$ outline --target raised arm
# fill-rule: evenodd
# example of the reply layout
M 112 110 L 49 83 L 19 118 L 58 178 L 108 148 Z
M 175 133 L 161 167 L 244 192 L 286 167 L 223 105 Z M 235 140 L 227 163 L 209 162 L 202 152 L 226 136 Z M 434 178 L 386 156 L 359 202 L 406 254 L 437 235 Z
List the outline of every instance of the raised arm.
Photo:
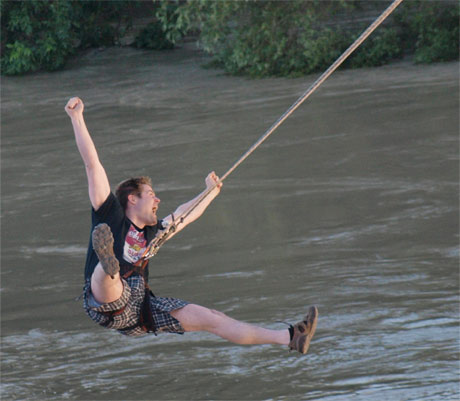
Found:
M 96 211 L 100 207 L 107 198 L 110 192 L 110 185 L 105 171 L 100 161 L 95 147 L 87 128 L 83 117 L 84 105 L 81 99 L 75 97 L 70 99 L 65 107 L 65 110 L 71 119 L 74 131 L 77 146 L 85 166 L 88 180 L 89 195 L 92 206 Z
M 196 197 L 190 201 L 183 204 L 177 208 L 173 215 L 169 215 L 162 220 L 167 224 L 171 224 L 173 221 L 173 216 L 176 223 L 177 223 L 181 217 L 187 215 L 181 223 L 177 225 L 177 228 L 173 235 L 170 236 L 169 239 L 195 220 L 199 218 L 210 204 L 220 192 L 222 186 L 215 172 L 211 172 L 205 179 L 206 189 Z M 198 201 L 204 196 L 204 197 L 198 204 Z M 205 195 L 209 190 L 209 193 L 205 196 Z

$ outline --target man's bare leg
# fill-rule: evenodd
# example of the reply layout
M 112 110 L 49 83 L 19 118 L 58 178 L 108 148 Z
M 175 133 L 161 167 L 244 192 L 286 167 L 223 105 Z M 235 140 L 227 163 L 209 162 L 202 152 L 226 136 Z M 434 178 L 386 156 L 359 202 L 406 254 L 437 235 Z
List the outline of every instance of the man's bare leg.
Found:
M 123 285 L 121 281 L 119 273 L 116 273 L 112 278 L 110 275 L 106 274 L 101 264 L 102 263 L 98 263 L 91 277 L 91 291 L 95 300 L 101 304 L 113 302 L 117 300 L 121 297 L 123 290 Z
M 272 344 L 289 345 L 290 339 L 290 334 L 288 329 L 280 330 L 275 330 L 267 329 L 241 322 L 231 318 L 223 313 L 197 305 L 190 304 L 182 308 L 171 312 L 171 315 L 177 319 L 181 324 L 185 331 L 189 332 L 194 331 L 204 331 L 212 333 L 220 337 L 237 344 Z
M 123 285 L 120 278 L 119 271 L 119 263 L 114 254 L 113 247 L 113 235 L 108 225 L 104 223 L 95 227 L 92 234 L 92 241 L 93 247 L 99 259 L 99 261 L 91 277 L 91 291 L 96 301 L 100 303 L 109 303 L 115 301 L 121 297 L 123 290 Z

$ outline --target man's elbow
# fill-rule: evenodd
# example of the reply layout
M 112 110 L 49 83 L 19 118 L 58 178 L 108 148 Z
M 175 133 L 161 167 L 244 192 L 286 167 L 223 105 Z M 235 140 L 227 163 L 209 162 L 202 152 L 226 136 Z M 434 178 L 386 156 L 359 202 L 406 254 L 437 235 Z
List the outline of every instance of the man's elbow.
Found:
M 85 168 L 88 173 L 93 173 L 98 170 L 102 168 L 103 168 L 102 165 L 98 159 L 94 160 L 85 160 L 84 163 Z

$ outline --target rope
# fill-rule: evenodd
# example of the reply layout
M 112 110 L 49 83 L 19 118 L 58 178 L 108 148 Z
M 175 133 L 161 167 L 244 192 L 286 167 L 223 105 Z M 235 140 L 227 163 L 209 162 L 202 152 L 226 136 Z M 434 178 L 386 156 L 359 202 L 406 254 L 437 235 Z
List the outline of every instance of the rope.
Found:
M 274 124 L 246 151 L 220 179 L 214 186 L 203 192 L 194 205 L 186 212 L 182 216 L 178 216 L 178 223 L 172 225 L 172 232 L 176 230 L 177 224 L 182 223 L 185 218 L 204 200 L 215 187 L 221 183 L 244 161 L 285 121 L 299 106 L 319 88 L 322 84 L 370 35 L 400 4 L 404 0 L 394 0 L 390 6 L 352 43 L 332 65 L 304 92 Z M 158 243 L 157 250 L 168 238 L 169 231 L 162 236 Z

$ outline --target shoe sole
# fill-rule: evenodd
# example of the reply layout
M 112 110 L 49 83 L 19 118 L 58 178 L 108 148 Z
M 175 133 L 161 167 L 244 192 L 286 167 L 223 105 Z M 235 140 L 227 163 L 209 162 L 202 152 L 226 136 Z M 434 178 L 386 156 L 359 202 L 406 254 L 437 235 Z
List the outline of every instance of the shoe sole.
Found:
M 92 239 L 93 249 L 95 250 L 104 272 L 112 277 L 119 272 L 119 263 L 114 254 L 113 247 L 114 240 L 110 228 L 107 224 L 103 223 L 96 226 L 93 231 L 92 235 Z
M 311 324 L 311 328 L 309 333 L 307 336 L 307 346 L 305 350 L 304 355 L 308 350 L 308 349 L 310 342 L 314 335 L 316 330 L 318 318 L 318 311 L 317 307 L 313 306 L 311 307 L 310 307 L 309 311 L 306 317 L 305 318 L 305 322 L 309 323 Z
M 316 330 L 318 318 L 318 311 L 317 307 L 313 306 L 309 310 L 307 315 L 306 315 L 303 322 L 308 329 L 309 326 L 309 333 L 305 336 L 303 336 L 298 339 L 296 348 L 290 348 L 293 349 L 297 349 L 301 354 L 306 354 L 309 348 L 310 342 L 314 335 Z

